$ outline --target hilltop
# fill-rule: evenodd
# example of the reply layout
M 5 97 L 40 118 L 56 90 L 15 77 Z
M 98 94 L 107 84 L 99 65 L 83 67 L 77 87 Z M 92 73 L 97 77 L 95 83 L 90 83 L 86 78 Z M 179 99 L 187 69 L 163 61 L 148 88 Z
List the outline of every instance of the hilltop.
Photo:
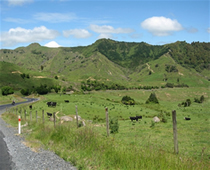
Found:
M 9 63 L 13 64 L 29 73 L 38 76 L 43 76 L 51 81 L 55 81 L 54 76 L 60 77 L 55 82 L 67 85 L 71 84 L 78 85 L 80 82 L 88 80 L 95 80 L 103 82 L 110 82 L 122 84 L 127 86 L 148 85 L 155 85 L 160 86 L 166 82 L 177 83 L 178 78 L 181 83 L 185 83 L 191 86 L 208 86 L 210 64 L 210 43 L 206 43 L 194 42 L 190 44 L 185 42 L 179 42 L 163 45 L 151 45 L 144 42 L 137 43 L 127 42 L 120 42 L 108 39 L 101 39 L 88 46 L 50 48 L 41 46 L 37 43 L 33 43 L 26 47 L 20 47 L 13 50 L 4 49 L 0 50 L 0 61 L 2 64 Z M 5 78 L 0 79 L 4 79 L 0 86 L 7 84 Z M 6 69 L 1 70 L 1 74 L 6 74 Z

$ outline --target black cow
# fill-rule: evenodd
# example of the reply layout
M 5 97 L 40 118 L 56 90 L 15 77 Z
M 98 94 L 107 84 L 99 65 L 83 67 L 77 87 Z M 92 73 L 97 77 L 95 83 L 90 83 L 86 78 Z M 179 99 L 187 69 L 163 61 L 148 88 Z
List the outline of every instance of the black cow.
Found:
M 64 99 L 65 103 L 69 103 L 69 100 L 65 100 Z
M 142 119 L 142 116 L 136 116 L 136 118 L 141 119 Z
M 52 113 L 49 113 L 47 112 L 48 117 L 51 117 L 52 115 Z
M 29 108 L 32 109 L 32 105 L 29 105 Z
M 184 117 L 185 120 L 191 120 L 191 118 Z
M 55 102 L 47 102 L 48 107 L 51 106 L 55 106 L 55 108 L 57 103 Z
M 138 121 L 138 118 L 136 117 L 130 117 L 131 122 L 132 121 L 134 120 Z
M 53 102 L 47 102 L 48 107 L 52 105 L 50 104 Z

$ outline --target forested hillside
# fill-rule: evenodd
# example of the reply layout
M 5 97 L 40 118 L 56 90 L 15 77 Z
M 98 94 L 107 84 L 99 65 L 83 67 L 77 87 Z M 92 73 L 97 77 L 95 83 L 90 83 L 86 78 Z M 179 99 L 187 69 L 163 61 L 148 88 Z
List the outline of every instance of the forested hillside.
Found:
M 205 69 L 210 70 L 210 43 L 205 43 L 193 42 L 190 44 L 189 44 L 185 42 L 177 42 L 172 44 L 166 45 L 168 46 L 170 50 L 170 54 L 173 59 L 178 63 L 185 67 L 189 67 L 194 68 L 197 70 L 195 71 L 201 72 Z
M 185 42 L 179 42 L 163 45 L 151 45 L 144 42 L 137 43 L 133 42 L 120 42 L 108 39 L 101 39 L 88 46 L 68 47 L 50 48 L 41 46 L 37 43 L 33 43 L 26 47 L 22 47 L 12 50 L 4 49 L 0 50 L 0 61 L 3 62 L 12 63 L 18 66 L 22 69 L 28 70 L 28 73 L 38 76 L 53 79 L 57 76 L 56 82 L 69 85 L 74 83 L 81 84 L 82 81 L 86 82 L 88 79 L 102 82 L 106 82 L 109 84 L 116 83 L 120 86 L 139 86 L 139 84 L 144 85 L 160 86 L 168 82 L 171 83 L 182 83 L 194 86 L 208 86 L 210 67 L 210 43 L 206 43 L 194 42 L 190 44 Z M 11 74 L 12 70 L 10 72 L 6 69 L 0 71 L 2 75 L 7 75 Z

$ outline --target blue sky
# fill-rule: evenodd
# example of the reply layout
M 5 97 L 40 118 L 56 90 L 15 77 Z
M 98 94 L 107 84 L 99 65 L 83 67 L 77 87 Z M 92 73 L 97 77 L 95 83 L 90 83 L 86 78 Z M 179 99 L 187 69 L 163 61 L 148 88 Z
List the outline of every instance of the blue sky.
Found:
M 154 45 L 159 45 L 181 41 L 185 41 L 189 43 L 194 41 L 209 42 L 210 38 L 210 2 L 206 0 L 187 0 L 183 1 L 171 0 L 149 0 L 145 1 L 141 0 L 117 0 L 113 1 L 109 0 L 104 1 L 100 0 L 95 1 L 85 0 L 12 0 L 1 0 L 0 8 L 1 12 L 0 33 L 0 49 L 13 49 L 22 46 L 27 46 L 32 43 L 36 42 L 44 46 L 55 47 L 60 46 L 69 47 L 90 45 L 100 38 L 109 38 L 117 41 L 136 42 L 145 42 Z

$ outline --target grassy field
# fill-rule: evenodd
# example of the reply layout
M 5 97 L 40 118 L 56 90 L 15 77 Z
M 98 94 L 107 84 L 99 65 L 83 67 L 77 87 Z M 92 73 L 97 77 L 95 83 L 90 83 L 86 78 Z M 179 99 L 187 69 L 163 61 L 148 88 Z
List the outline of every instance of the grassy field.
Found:
M 43 96 L 41 101 L 32 104 L 34 108 L 31 110 L 33 117 L 33 121 L 29 122 L 29 110 L 28 105 L 18 107 L 18 115 L 22 109 L 23 125 L 27 121 L 29 125 L 23 128 L 23 136 L 27 139 L 29 147 L 43 147 L 54 151 L 66 160 L 69 161 L 80 169 L 209 169 L 210 161 L 210 112 L 209 107 L 210 101 L 209 97 L 210 95 L 209 88 L 201 87 L 195 87 L 191 88 L 168 88 L 150 91 L 146 90 L 104 91 L 96 91 L 86 94 L 73 94 L 69 95 L 51 94 Z M 49 122 L 45 113 L 45 125 L 42 124 L 42 111 L 51 113 L 56 112 L 58 117 L 65 115 L 75 116 L 75 105 L 78 109 L 78 113 L 86 123 L 86 127 L 76 128 L 76 122 L 66 123 L 61 124 L 56 121 L 56 129 L 53 128 L 53 122 Z M 117 116 L 119 124 L 119 133 L 115 134 L 110 134 L 110 137 L 106 138 L 105 111 L 105 107 L 108 107 L 109 115 L 109 120 Z M 175 156 L 173 143 L 172 110 L 176 110 L 177 114 L 178 143 L 179 147 L 179 154 Z M 10 114 L 5 114 L 1 117 L 13 125 L 17 126 L 17 116 L 15 110 L 10 110 Z M 120 101 L 125 94 L 133 98 L 137 104 L 133 106 L 129 106 L 123 105 Z M 144 104 L 152 92 L 155 92 L 160 104 Z M 152 118 L 155 116 L 167 118 L 167 122 L 152 123 Z M 137 122 L 130 122 L 129 116 L 143 115 L 143 119 Z M 192 101 L 191 107 L 177 106 L 188 98 Z M 204 103 L 194 103 L 194 97 L 199 98 L 203 94 L 205 98 Z M 46 103 L 48 101 L 58 102 L 56 107 L 48 107 Z M 35 112 L 38 111 L 39 118 L 37 124 L 35 120 Z M 24 120 L 23 110 L 27 110 L 27 120 Z M 183 117 L 190 117 L 191 121 L 185 121 Z M 65 103 L 64 100 L 69 100 L 69 103 Z

